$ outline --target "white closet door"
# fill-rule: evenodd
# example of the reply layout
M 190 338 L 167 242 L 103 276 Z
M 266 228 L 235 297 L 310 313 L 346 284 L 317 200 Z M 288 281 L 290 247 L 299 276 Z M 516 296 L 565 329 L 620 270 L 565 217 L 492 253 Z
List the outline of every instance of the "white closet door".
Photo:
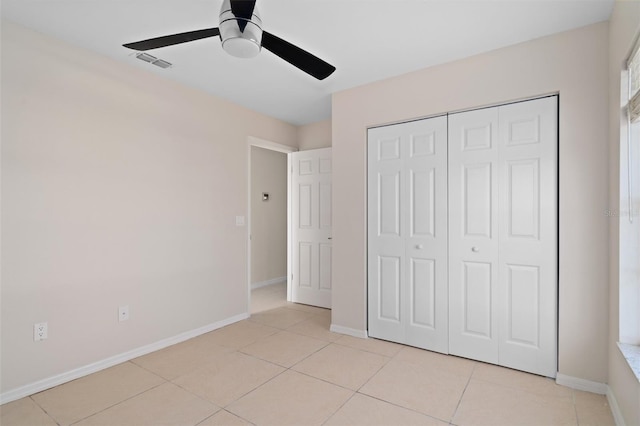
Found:
M 536 100 L 508 105 L 499 107 L 499 126 L 500 130 L 499 147 L 500 156 L 499 169 L 500 227 L 499 234 L 500 254 L 498 299 L 500 308 L 497 315 L 500 326 L 499 341 L 500 365 L 551 377 L 555 377 L 557 370 L 557 171 L 557 97 L 549 97 Z
M 552 377 L 557 372 L 557 176 L 556 163 L 557 141 L 557 97 L 551 97 L 532 101 L 449 115 L 449 198 L 450 224 L 449 231 L 450 353 Z
M 494 313 L 497 302 L 498 259 L 499 245 L 498 218 L 498 108 L 489 108 L 449 115 L 449 301 L 450 305 L 449 326 L 449 353 L 492 363 L 498 363 L 498 321 Z
M 296 152 L 291 154 L 293 166 L 292 175 L 292 229 L 293 261 L 292 298 L 293 302 L 300 303 L 331 309 L 331 290 L 332 224 L 331 220 L 332 176 L 331 148 L 321 149 Z
M 368 215 L 369 335 L 436 351 L 447 353 L 447 213 L 446 152 L 447 134 L 446 117 L 439 117 L 372 129 L 368 132 Z

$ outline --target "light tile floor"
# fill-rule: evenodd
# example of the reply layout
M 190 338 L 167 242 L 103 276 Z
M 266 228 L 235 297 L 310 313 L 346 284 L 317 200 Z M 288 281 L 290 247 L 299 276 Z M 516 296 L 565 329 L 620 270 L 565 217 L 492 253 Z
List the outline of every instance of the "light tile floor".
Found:
M 262 287 L 252 290 L 251 295 L 251 314 L 256 313 L 281 307 L 286 306 L 287 290 L 286 281 Z
M 281 301 L 271 309 L 254 314 L 251 318 L 173 346 L 0 407 L 0 425 L 40 425 L 288 425 L 502 425 L 615 425 L 604 396 L 577 391 L 556 385 L 553 380 L 504 368 L 373 339 L 358 339 L 329 332 L 330 311 Z

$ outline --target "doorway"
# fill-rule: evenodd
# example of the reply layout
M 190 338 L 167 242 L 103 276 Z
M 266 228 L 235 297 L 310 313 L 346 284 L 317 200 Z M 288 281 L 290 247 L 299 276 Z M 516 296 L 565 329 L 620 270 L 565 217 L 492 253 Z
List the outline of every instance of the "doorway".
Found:
M 295 151 L 295 148 L 256 138 L 249 136 L 248 145 L 249 170 L 248 187 L 248 312 L 251 314 L 287 305 L 288 296 L 289 258 L 287 229 L 289 221 L 288 195 L 289 191 L 288 172 L 288 154 Z

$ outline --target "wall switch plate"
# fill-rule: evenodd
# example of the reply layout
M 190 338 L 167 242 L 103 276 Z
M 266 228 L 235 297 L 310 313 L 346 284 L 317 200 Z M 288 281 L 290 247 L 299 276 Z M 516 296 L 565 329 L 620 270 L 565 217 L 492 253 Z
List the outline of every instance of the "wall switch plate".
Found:
M 129 306 L 127 305 L 125 306 L 120 306 L 118 309 L 118 319 L 120 322 L 129 320 Z
M 244 226 L 245 224 L 245 217 L 243 216 L 236 216 L 235 221 L 236 219 L 236 226 Z
M 34 324 L 34 341 L 39 341 L 44 340 L 48 338 L 48 325 L 47 321 L 42 323 L 38 323 Z

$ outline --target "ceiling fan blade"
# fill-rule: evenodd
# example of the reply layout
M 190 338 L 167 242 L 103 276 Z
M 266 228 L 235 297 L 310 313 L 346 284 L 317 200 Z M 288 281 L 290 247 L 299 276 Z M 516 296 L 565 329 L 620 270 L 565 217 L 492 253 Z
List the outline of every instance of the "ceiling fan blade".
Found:
M 255 6 L 256 0 L 230 0 L 232 14 L 238 18 L 243 18 L 249 20 L 251 20 Z
M 135 50 L 142 51 L 179 44 L 205 38 L 217 36 L 219 35 L 219 28 L 209 28 L 205 29 L 164 36 L 125 44 L 122 46 Z
M 243 32 L 247 24 L 252 18 L 253 13 L 255 6 L 255 0 L 230 0 L 231 10 L 234 16 L 241 19 L 237 20 L 237 24 L 241 32 Z
M 320 80 L 323 80 L 334 72 L 336 68 L 326 62 L 306 51 L 270 33 L 263 31 L 262 40 L 262 46 L 276 55 L 303 71 Z

